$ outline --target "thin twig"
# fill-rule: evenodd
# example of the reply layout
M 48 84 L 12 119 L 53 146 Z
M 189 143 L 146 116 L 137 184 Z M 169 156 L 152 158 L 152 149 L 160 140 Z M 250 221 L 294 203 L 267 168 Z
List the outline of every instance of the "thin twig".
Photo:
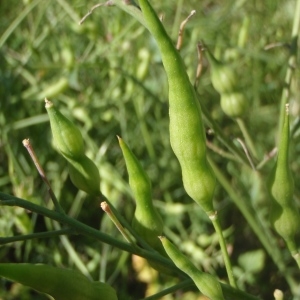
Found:
M 127 242 L 133 245 L 134 246 L 135 244 L 131 237 L 129 235 L 126 231 L 125 229 L 119 221 L 117 217 L 115 215 L 110 208 L 109 204 L 105 201 L 102 201 L 100 205 L 102 209 L 109 217 L 112 221 L 123 236 Z
M 243 141 L 239 138 L 237 138 L 237 140 L 241 145 L 251 166 L 253 170 L 256 170 L 256 168 L 254 164 L 247 148 L 247 147 Z
M 288 43 L 278 42 L 276 43 L 272 43 L 264 46 L 264 50 L 268 51 L 269 50 L 275 48 L 281 47 L 285 47 L 290 48 L 290 45 Z
M 197 46 L 197 51 L 198 59 L 197 57 L 198 62 L 197 64 L 196 75 L 194 85 L 195 90 L 198 86 L 200 77 L 201 77 L 203 66 L 203 52 L 204 48 L 202 44 L 200 43 L 198 43 Z
M 114 4 L 112 0 L 110 0 L 104 3 L 99 3 L 93 6 L 83 18 L 79 21 L 79 25 L 83 25 L 82 24 L 87 18 L 87 17 L 91 15 L 96 8 L 103 6 L 113 6 Z
M 31 144 L 29 139 L 24 139 L 22 142 L 24 146 L 27 150 L 38 171 L 38 172 L 42 179 L 45 183 L 47 187 L 49 195 L 52 200 L 56 210 L 61 213 L 64 214 L 65 214 L 64 210 L 63 209 L 59 203 L 55 195 L 43 169 Z
M 243 135 L 245 142 L 245 143 L 248 147 L 252 155 L 256 160 L 258 157 L 258 156 L 254 143 L 252 139 L 245 123 L 243 119 L 239 118 L 236 118 L 236 121 Z
M 196 11 L 197 10 L 192 10 L 191 12 L 185 20 L 181 23 L 178 35 L 177 43 L 176 48 L 178 50 L 180 50 L 182 46 L 183 42 L 183 35 L 185 26 L 191 17 L 195 15 Z
M 275 146 L 270 152 L 265 155 L 263 160 L 258 164 L 257 163 L 256 170 L 260 170 L 263 166 L 277 154 L 278 150 L 277 146 L 276 148 Z
M 238 160 L 234 155 L 230 153 L 225 151 L 214 144 L 210 142 L 207 139 L 206 143 L 207 147 L 213 151 L 221 156 L 231 160 L 238 161 Z

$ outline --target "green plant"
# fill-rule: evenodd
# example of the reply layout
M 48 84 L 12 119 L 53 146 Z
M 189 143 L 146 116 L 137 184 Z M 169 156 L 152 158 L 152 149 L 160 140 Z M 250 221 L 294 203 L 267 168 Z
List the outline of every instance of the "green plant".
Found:
M 291 170 L 298 171 L 297 147 L 292 146 L 293 160 L 287 163 L 288 143 L 279 142 L 287 147 L 279 152 L 277 166 L 282 152 L 286 155 L 284 167 L 288 175 L 274 181 L 272 175 L 268 185 L 272 196 L 273 210 L 269 209 L 269 197 L 265 192 L 266 177 L 272 173 L 270 159 L 276 152 L 263 159 L 263 154 L 273 147 L 276 124 L 285 129 L 286 138 L 289 128 L 283 108 L 288 101 L 292 104 L 298 73 L 288 69 L 285 87 L 281 85 L 287 59 L 291 66 L 296 63 L 297 39 L 299 23 L 299 0 L 296 7 L 288 1 L 295 11 L 292 39 L 289 50 L 264 52 L 260 49 L 273 34 L 272 27 L 280 40 L 288 40 L 287 30 L 278 30 L 278 24 L 287 29 L 290 25 L 283 14 L 276 15 L 282 9 L 271 1 L 255 8 L 270 19 L 278 20 L 260 38 L 248 18 L 243 17 L 259 18 L 248 4 L 203 4 L 209 17 L 199 14 L 188 24 L 179 54 L 163 27 L 176 35 L 185 5 L 195 8 L 196 2 L 179 0 L 175 9 L 161 2 L 161 9 L 167 15 L 162 25 L 147 1 L 139 1 L 142 11 L 133 4 L 118 0 L 112 2 L 146 26 L 158 42 L 169 83 L 169 103 L 163 102 L 167 87 L 156 46 L 139 24 L 120 10 L 101 9 L 101 21 L 97 10 L 79 26 L 74 25 L 84 8 L 59 0 L 58 7 L 37 0 L 24 4 L 25 9 L 9 24 L 0 38 L 1 54 L 5 63 L 0 73 L 2 82 L 11 84 L 12 98 L 0 88 L 1 96 L 11 100 L 0 103 L 1 145 L 2 149 L 0 209 L 1 234 L 0 243 L 14 245 L 1 248 L 1 260 L 37 263 L 43 260 L 55 265 L 77 268 L 87 277 L 107 282 L 115 288 L 119 299 L 130 299 L 130 278 L 140 278 L 132 275 L 129 253 L 141 256 L 169 273 L 146 283 L 149 289 L 158 281 L 159 290 L 145 296 L 144 289 L 131 299 L 159 299 L 164 296 L 176 299 L 194 299 L 199 293 L 195 286 L 209 296 L 198 284 L 202 276 L 207 278 L 216 293 L 225 299 L 269 299 L 275 288 L 283 289 L 286 299 L 299 297 L 299 285 L 296 279 L 297 270 L 287 248 L 298 262 L 297 227 L 297 199 L 298 183 L 292 184 Z M 160 242 L 154 235 L 163 233 L 159 216 L 154 220 L 161 228 L 148 239 L 148 231 L 139 231 L 134 222 L 134 202 L 131 198 L 140 197 L 153 205 L 153 211 L 162 216 L 165 234 L 180 250 L 177 257 L 189 256 L 181 265 L 158 253 Z M 199 38 L 204 40 L 217 58 L 225 62 L 228 73 L 235 74 L 225 88 L 216 88 L 222 98 L 211 88 L 210 82 L 214 83 L 214 73 L 206 72 L 206 61 L 200 60 L 203 72 L 196 85 L 189 83 L 196 66 L 191 54 Z M 48 134 L 49 130 L 48 117 L 42 108 L 41 99 L 51 95 L 61 114 L 71 120 L 74 133 L 58 128 L 59 144 L 66 144 L 59 151 L 64 157 L 60 157 L 49 147 Z M 134 181 L 128 164 L 130 190 L 125 180 L 125 165 L 115 139 L 116 133 L 124 138 L 142 161 L 133 160 L 139 172 Z M 37 155 L 27 139 L 25 145 L 46 185 L 53 203 L 41 203 L 41 187 L 28 160 L 16 144 L 20 136 L 31 136 Z M 115 237 L 116 231 L 109 219 L 98 210 L 101 200 L 103 209 L 112 219 L 125 238 L 124 242 Z M 289 139 L 295 145 L 299 135 L 299 125 L 295 118 Z M 13 290 L 4 279 L 3 297 L 13 297 Z M 246 48 L 247 32 L 253 45 L 260 45 L 252 53 Z M 67 28 L 61 40 L 46 46 L 63 28 Z M 277 105 L 274 100 L 283 88 L 282 104 Z M 270 224 L 282 236 L 288 247 L 270 229 Z M 144 219 L 145 205 L 139 218 L 151 227 L 151 221 Z M 28 18 L 28 30 L 23 30 L 19 23 Z M 281 185 L 289 187 L 283 196 L 288 200 L 283 202 Z M 215 137 L 210 138 L 205 128 L 212 128 Z M 170 8 L 174 13 L 174 25 L 170 24 Z M 170 113 L 170 139 L 168 132 L 168 104 Z M 190 195 L 204 210 L 199 209 L 186 194 Z M 237 123 L 245 140 L 231 138 L 240 135 Z M 70 152 L 69 143 L 76 146 L 75 153 Z M 109 14 L 113 14 L 115 22 L 108 22 Z M 245 98 L 251 115 L 245 112 Z M 221 109 L 230 116 L 233 120 L 225 117 Z M 272 278 L 269 283 L 264 281 L 264 277 Z M 134 279 L 135 286 L 142 279 Z M 148 171 L 146 177 L 141 165 Z M 181 174 L 186 191 L 182 187 Z M 109 1 L 101 6 L 113 4 Z M 212 231 L 211 220 L 216 232 Z

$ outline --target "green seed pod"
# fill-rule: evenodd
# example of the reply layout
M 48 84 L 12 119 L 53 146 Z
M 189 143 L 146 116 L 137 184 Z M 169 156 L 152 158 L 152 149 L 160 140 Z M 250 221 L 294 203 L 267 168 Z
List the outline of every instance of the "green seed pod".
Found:
M 289 206 L 293 202 L 294 186 L 294 182 L 292 174 L 289 165 L 289 115 L 287 110 L 284 121 L 283 127 L 281 133 L 278 152 L 277 161 L 268 179 L 268 188 L 273 201 L 277 202 L 280 206 Z
M 200 105 L 196 94 L 187 74 L 183 61 L 153 9 L 147 0 L 140 0 L 139 2 L 147 27 L 157 42 L 168 79 L 169 87 L 169 105 L 170 127 L 170 139 L 172 148 L 181 166 L 184 187 L 189 196 L 195 201 L 208 213 L 213 212 L 213 206 L 212 202 L 215 186 L 215 177 L 206 158 L 206 140 L 202 118 Z
M 119 142 L 125 161 L 129 177 L 129 184 L 133 193 L 136 204 L 136 208 L 132 224 L 132 228 L 153 248 L 161 253 L 164 253 L 162 246 L 157 237 L 163 233 L 163 222 L 158 212 L 153 204 L 152 197 L 152 192 L 150 179 L 133 153 L 124 141 L 119 136 L 118 138 Z
M 222 109 L 226 115 L 233 118 L 237 118 L 242 117 L 245 113 L 248 107 L 248 102 L 246 98 L 243 93 L 237 92 L 232 92 L 234 93 L 222 94 L 221 95 L 221 105 Z
M 222 94 L 226 93 L 230 93 L 236 89 L 236 87 L 238 80 L 236 73 L 234 72 L 232 68 L 227 65 L 222 63 L 216 59 L 210 51 L 208 48 L 206 52 L 211 68 L 211 80 L 212 84 L 216 91 Z
M 281 133 L 279 147 L 277 161 L 267 181 L 267 186 L 271 197 L 272 205 L 270 216 L 271 223 L 277 232 L 287 243 L 289 245 L 293 242 L 295 234 L 298 232 L 300 225 L 300 218 L 298 210 L 293 200 L 294 186 L 293 177 L 289 165 L 289 121 L 288 104 L 287 109 L 282 130 Z
M 84 155 L 84 145 L 82 136 L 79 130 L 71 121 L 61 114 L 59 110 L 57 110 L 51 101 L 45 99 L 45 106 L 49 116 L 52 134 L 56 146 L 62 155 L 63 155 L 67 158 L 74 159 L 78 159 Z
M 163 237 L 159 237 L 166 252 L 175 265 L 189 276 L 190 276 L 193 281 L 200 291 L 202 293 L 207 297 L 212 300 L 225 300 L 220 283 L 218 281 L 215 277 L 207 273 L 202 272 L 196 268 L 186 256 L 181 253 L 177 247 L 170 242 L 167 238 Z
M 273 202 L 272 209 L 270 216 L 270 220 L 272 225 L 275 230 L 283 239 L 287 241 L 294 240 L 295 234 L 299 231 L 300 225 L 300 218 L 299 214 L 295 205 L 292 205 L 287 207 L 283 207 Z
M 85 155 L 75 160 L 67 158 L 69 165 L 69 172 L 71 180 L 76 187 L 81 190 L 91 195 L 100 195 L 100 176 L 99 171 L 97 167 L 94 162 Z
M 42 293 L 48 294 L 57 300 L 95 300 L 104 299 L 117 300 L 117 296 L 115 290 L 107 284 L 100 282 L 91 282 L 90 280 L 80 273 L 72 270 L 54 267 L 46 265 L 38 264 L 37 265 L 24 263 L 20 264 L 8 263 L 0 264 L 0 276 L 4 277 L 10 280 L 15 281 L 32 288 Z

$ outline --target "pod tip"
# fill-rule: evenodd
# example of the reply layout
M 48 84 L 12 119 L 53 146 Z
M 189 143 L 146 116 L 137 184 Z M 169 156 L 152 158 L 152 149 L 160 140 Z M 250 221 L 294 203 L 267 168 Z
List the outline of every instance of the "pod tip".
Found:
M 53 103 L 46 98 L 45 99 L 45 107 L 48 108 L 53 106 Z
M 288 116 L 289 112 L 289 103 L 286 103 L 285 106 L 286 113 Z
M 24 139 L 22 142 L 25 148 L 26 147 L 30 144 L 30 143 L 29 139 Z

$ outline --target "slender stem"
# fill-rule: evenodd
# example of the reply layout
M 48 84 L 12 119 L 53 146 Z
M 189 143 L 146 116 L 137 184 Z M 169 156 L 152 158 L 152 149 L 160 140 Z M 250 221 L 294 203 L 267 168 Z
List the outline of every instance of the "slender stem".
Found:
M 129 234 L 127 233 L 125 229 L 119 221 L 115 214 L 114 214 L 110 208 L 109 204 L 105 201 L 103 202 L 101 202 L 101 206 L 102 210 L 106 213 L 111 220 L 123 236 L 127 242 L 133 245 L 135 245 L 134 241 L 133 240 Z
M 261 169 L 264 165 L 276 155 L 278 151 L 277 147 L 274 147 L 270 152 L 266 154 L 262 161 L 260 162 L 256 165 L 256 169 L 257 171 Z
M 190 18 L 195 15 L 196 11 L 194 10 L 191 11 L 191 12 L 185 20 L 181 22 L 179 31 L 178 36 L 176 47 L 177 50 L 180 50 L 182 46 L 183 42 L 183 38 L 184 32 L 185 27 Z
M 175 266 L 171 260 L 164 257 L 155 252 L 148 251 L 138 247 L 134 247 L 129 244 L 114 238 L 109 235 L 102 232 L 82 223 L 70 217 L 65 214 L 60 213 L 35 204 L 25 200 L 0 192 L 0 205 L 13 206 L 18 206 L 33 212 L 37 213 L 66 225 L 74 229 L 78 234 L 82 234 L 96 239 L 120 249 L 154 261 L 159 263 L 165 266 L 171 270 L 175 272 L 180 276 L 186 277 L 186 275 Z
M 74 230 L 77 234 L 82 234 L 108 244 L 125 251 L 157 262 L 175 272 L 180 277 L 186 279 L 187 277 L 185 273 L 184 273 L 175 266 L 172 261 L 158 254 L 139 248 L 118 240 L 110 236 L 84 224 L 64 214 L 45 208 L 23 199 L 19 198 L 0 192 L 0 206 L 17 206 L 42 215 L 51 219 L 67 225 Z M 247 300 L 259 300 L 259 299 L 251 295 L 238 290 L 226 284 L 221 283 L 222 288 L 227 299 L 234 300 L 244 299 Z
M 201 43 L 198 43 L 197 46 L 197 61 L 198 61 L 196 70 L 196 74 L 194 84 L 195 91 L 197 89 L 199 84 L 199 80 L 202 74 L 203 64 L 203 47 Z
M 147 26 L 142 14 L 142 13 L 138 6 L 133 2 L 131 3 L 133 4 L 127 4 L 126 1 L 122 0 L 113 0 L 114 5 L 118 6 L 121 9 L 132 16 L 137 20 L 144 26 L 147 28 Z
M 228 285 L 223 283 L 220 283 L 226 300 L 242 300 L 240 299 L 247 300 L 259 300 L 261 299 L 257 297 L 249 294 L 243 291 L 236 289 L 235 289 Z M 142 299 L 145 300 L 151 300 L 162 299 L 162 296 L 169 294 L 178 290 L 181 289 L 187 288 L 194 285 L 193 281 L 191 279 L 187 279 L 177 284 L 158 293 L 154 295 L 144 298 Z
M 243 119 L 239 118 L 237 118 L 236 121 L 239 126 L 242 133 L 244 137 L 246 143 L 249 148 L 252 155 L 256 158 L 258 158 L 257 152 L 252 139 L 250 135 Z
M 55 207 L 55 209 L 59 212 L 63 214 L 65 213 L 59 202 L 56 197 L 49 182 L 43 169 L 33 148 L 31 144 L 29 139 L 24 139 L 23 142 L 24 147 L 26 148 L 29 154 L 37 169 L 39 174 L 46 185 L 51 198 Z
M 51 238 L 62 235 L 66 235 L 77 234 L 75 230 L 71 228 L 65 228 L 67 229 L 56 230 L 52 231 L 35 233 L 24 235 L 15 236 L 7 237 L 0 237 L 0 245 L 2 245 L 14 242 L 30 240 L 34 239 L 45 238 Z
M 290 57 L 288 61 L 288 66 L 285 78 L 285 85 L 282 92 L 280 107 L 279 133 L 280 132 L 283 125 L 285 113 L 285 105 L 288 101 L 290 94 L 290 86 L 296 63 L 298 37 L 300 25 L 300 0 L 297 0 L 295 10 L 292 32 L 291 36 L 290 51 Z
M 107 198 L 103 195 L 101 195 L 102 200 L 105 200 L 109 205 L 112 212 L 115 216 L 118 221 L 120 222 L 123 227 L 125 227 L 136 240 L 144 249 L 151 251 L 156 251 L 138 235 L 136 233 L 125 219 L 118 211 L 118 210 L 114 208 L 114 207 Z M 134 245 L 136 244 L 131 244 Z
M 290 252 L 292 256 L 295 260 L 298 266 L 299 269 L 300 267 L 300 254 L 298 249 L 297 244 L 296 244 L 294 239 L 286 239 L 285 241 Z
M 24 5 L 24 10 L 19 14 L 17 16 L 14 21 L 10 23 L 10 25 L 1 36 L 0 39 L 0 49 L 4 45 L 6 41 L 10 36 L 13 32 L 19 25 L 26 16 L 41 2 L 43 1 L 41 0 L 37 0 L 33 1 L 27 6 Z
M 187 279 L 177 284 L 151 296 L 145 298 L 142 300 L 158 300 L 162 298 L 164 296 L 172 293 L 178 290 L 193 286 L 194 284 L 192 280 L 191 279 Z
M 289 284 L 292 290 L 293 290 L 296 284 L 290 273 L 286 271 L 286 266 L 280 252 L 274 243 L 268 228 L 266 226 L 262 226 L 261 222 L 255 217 L 257 214 L 254 210 L 252 206 L 248 205 L 246 201 L 235 192 L 230 183 L 222 173 L 215 163 L 208 157 L 209 162 L 214 171 L 218 181 L 225 190 L 231 199 L 241 212 L 244 217 L 249 225 L 252 229 L 278 268 Z
M 113 4 L 114 3 L 110 0 L 111 1 L 108 1 L 104 3 L 100 3 L 93 6 L 83 18 L 79 21 L 79 25 L 83 25 L 82 24 L 87 18 L 87 17 L 91 15 L 95 9 L 101 6 L 112 6 Z
M 233 275 L 233 272 L 231 262 L 228 253 L 225 240 L 223 234 L 222 230 L 217 214 L 217 212 L 215 212 L 215 214 L 209 216 L 210 220 L 211 220 L 216 232 L 218 236 L 220 246 L 226 269 L 229 280 L 231 286 L 235 288 L 237 287 L 235 279 Z
M 238 160 L 234 155 L 230 153 L 225 151 L 214 144 L 207 140 L 206 142 L 206 146 L 211 150 L 218 154 L 219 155 L 227 159 L 235 161 L 239 161 Z
M 237 138 L 237 140 L 241 145 L 249 162 L 253 170 L 255 170 L 256 169 L 249 153 L 248 149 L 243 141 L 239 138 Z

